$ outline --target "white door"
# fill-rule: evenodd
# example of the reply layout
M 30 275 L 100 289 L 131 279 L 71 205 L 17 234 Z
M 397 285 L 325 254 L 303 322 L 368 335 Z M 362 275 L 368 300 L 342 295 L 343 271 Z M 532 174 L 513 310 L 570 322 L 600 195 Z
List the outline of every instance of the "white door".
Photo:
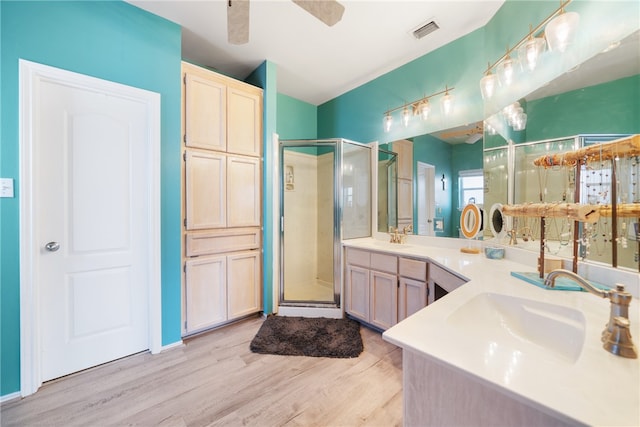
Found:
M 434 166 L 417 161 L 417 195 L 418 235 L 435 236 L 434 224 L 435 210 L 435 170 Z
M 150 141 L 153 118 L 148 105 L 129 96 L 54 79 L 40 79 L 31 89 L 37 94 L 31 101 L 31 178 L 32 205 L 30 209 L 33 236 L 32 247 L 34 289 L 38 292 L 34 307 L 38 315 L 36 328 L 40 338 L 40 347 L 34 345 L 35 358 L 40 360 L 40 380 L 44 381 L 55 378 L 150 348 L 149 317 L 150 283 L 156 278 L 152 267 L 156 253 L 148 245 L 156 237 L 150 224 L 154 222 L 152 173 L 154 157 Z

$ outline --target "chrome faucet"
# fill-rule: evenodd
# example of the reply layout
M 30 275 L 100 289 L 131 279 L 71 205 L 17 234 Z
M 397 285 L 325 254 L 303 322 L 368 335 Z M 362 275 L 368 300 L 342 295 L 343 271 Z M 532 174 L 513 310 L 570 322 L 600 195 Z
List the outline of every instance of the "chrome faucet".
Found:
M 545 285 L 549 287 L 554 287 L 556 278 L 561 276 L 565 276 L 573 280 L 584 289 L 597 296 L 604 298 L 608 298 L 611 302 L 611 306 L 609 320 L 602 334 L 603 347 L 608 351 L 616 355 L 628 358 L 638 358 L 637 350 L 632 341 L 628 311 L 632 296 L 630 293 L 625 291 L 624 285 L 617 284 L 615 289 L 605 290 L 599 289 L 580 276 L 568 270 L 560 269 L 550 271 L 545 280 Z

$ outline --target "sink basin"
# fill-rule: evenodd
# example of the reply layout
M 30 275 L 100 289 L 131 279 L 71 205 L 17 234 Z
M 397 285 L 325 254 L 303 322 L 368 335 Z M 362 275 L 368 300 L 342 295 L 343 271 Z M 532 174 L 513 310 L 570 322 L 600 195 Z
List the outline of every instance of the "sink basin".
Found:
M 482 293 L 475 296 L 452 313 L 447 319 L 448 324 L 463 331 L 467 337 L 483 340 L 487 343 L 509 349 L 511 352 L 535 354 L 543 357 L 548 356 L 573 364 L 579 357 L 583 347 L 585 336 L 585 317 L 581 312 L 573 308 L 496 293 Z

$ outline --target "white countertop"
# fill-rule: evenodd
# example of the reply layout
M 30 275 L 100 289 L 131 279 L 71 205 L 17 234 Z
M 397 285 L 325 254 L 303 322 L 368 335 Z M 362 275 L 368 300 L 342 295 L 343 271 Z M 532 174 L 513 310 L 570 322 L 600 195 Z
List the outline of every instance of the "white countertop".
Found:
M 535 267 L 508 260 L 489 260 L 482 254 L 463 254 L 458 248 L 416 244 L 391 245 L 369 238 L 343 241 L 345 246 L 429 259 L 466 278 L 469 282 L 384 332 L 383 339 L 468 375 L 520 401 L 571 423 L 612 426 L 617 425 L 640 426 L 640 359 L 628 359 L 613 355 L 602 348 L 601 333 L 608 320 L 610 305 L 609 301 L 586 292 L 546 290 L 510 276 L 510 271 L 535 272 Z M 543 349 L 532 351 L 514 351 L 500 346 L 500 342 L 453 326 L 447 322 L 449 316 L 474 297 L 483 293 L 502 294 L 576 309 L 585 315 L 585 336 L 583 348 L 576 361 L 565 360 Z M 630 308 L 631 334 L 638 349 L 640 342 L 639 300 L 634 298 Z M 477 328 L 482 328 L 482 319 L 477 319 Z

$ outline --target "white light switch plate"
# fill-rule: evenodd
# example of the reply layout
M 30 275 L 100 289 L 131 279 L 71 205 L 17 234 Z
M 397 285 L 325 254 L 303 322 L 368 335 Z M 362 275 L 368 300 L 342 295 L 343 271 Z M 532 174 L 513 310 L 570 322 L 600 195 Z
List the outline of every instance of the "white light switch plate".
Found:
M 0 197 L 5 198 L 10 198 L 14 197 L 14 180 L 11 178 L 0 178 Z

